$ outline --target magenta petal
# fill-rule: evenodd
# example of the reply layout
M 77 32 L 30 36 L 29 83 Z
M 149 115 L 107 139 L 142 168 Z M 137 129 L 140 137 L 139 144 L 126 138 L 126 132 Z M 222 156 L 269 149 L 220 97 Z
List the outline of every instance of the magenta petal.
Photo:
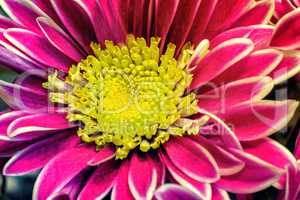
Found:
M 110 162 L 107 162 L 100 165 L 99 165 L 95 171 L 88 180 L 78 197 L 78 200 L 89 200 L 102 199 L 106 196 L 113 186 L 115 180 L 118 172 L 116 168 L 116 165 L 114 161 Z
M 149 156 L 139 156 L 138 154 L 134 154 L 131 159 L 130 164 L 130 166 L 128 174 L 128 181 L 130 190 L 132 194 L 136 199 L 140 199 L 151 200 L 152 198 L 157 185 L 158 172 L 156 170 L 154 162 L 156 162 Z
M 83 172 L 76 176 L 69 182 L 58 192 L 50 196 L 49 199 L 54 200 L 73 200 L 77 199 L 78 195 L 82 188 L 82 181 L 83 183 L 86 179 L 86 174 L 83 170 Z
M 13 121 L 9 126 L 7 130 L 7 133 L 9 137 L 13 137 L 21 139 L 29 139 L 45 135 L 52 131 L 62 130 L 67 129 L 73 127 L 73 126 L 69 124 L 68 120 L 66 118 L 66 113 L 42 113 L 38 114 L 35 114 L 22 117 L 19 118 Z
M 87 167 L 87 163 L 90 159 L 90 158 L 96 154 L 95 148 L 89 148 L 85 146 L 81 146 L 64 151 L 51 160 L 43 169 L 39 175 L 36 181 L 34 188 L 33 195 L 33 199 L 39 199 L 43 200 L 48 198 L 53 194 L 58 192 L 70 181 L 83 170 Z
M 253 193 L 264 189 L 270 186 L 276 182 L 279 178 L 282 172 L 280 171 L 272 165 L 269 164 L 258 158 L 244 152 L 237 150 L 232 150 L 232 153 L 239 159 L 245 162 L 245 167 L 240 172 L 230 176 L 223 176 L 216 184 L 217 186 L 230 192 L 237 193 Z
M 201 1 L 200 8 L 199 6 L 198 12 L 196 16 L 192 27 L 189 34 L 188 41 L 194 42 L 193 43 L 193 44 L 197 44 L 202 40 L 207 38 L 205 34 L 206 33 L 205 31 L 210 20 L 217 4 L 218 0 L 209 0 L 211 1 L 203 0 L 205 1 Z
M 172 184 L 166 184 L 162 186 L 156 191 L 155 196 L 157 199 L 158 200 L 205 200 L 202 198 L 200 198 L 195 194 L 189 191 L 178 185 Z
M 255 76 L 267 76 L 274 70 L 279 67 L 281 62 L 282 62 L 284 56 L 282 52 L 272 49 L 264 49 L 256 51 L 255 51 L 225 71 L 213 80 L 214 84 L 220 85 L 234 81 Z
M 95 5 L 93 1 L 85 0 L 85 2 L 90 2 L 87 4 L 92 4 L 93 11 L 89 9 L 93 16 L 93 20 L 92 21 L 94 25 L 95 31 L 96 29 L 96 34 L 100 31 L 105 31 L 106 34 L 102 37 L 98 38 L 99 42 L 102 42 L 108 38 L 112 37 L 114 42 L 119 43 L 124 43 L 126 40 L 126 28 L 122 22 L 122 18 L 117 8 L 121 6 L 118 4 L 126 4 L 125 0 L 120 2 L 108 0 L 96 1 L 99 7 L 98 11 Z M 132 6 L 134 2 L 130 2 L 130 6 Z M 110 28 L 106 27 L 107 22 Z M 101 23 L 99 23 L 99 20 L 101 20 Z M 97 15 L 98 12 L 100 16 Z
M 157 173 L 157 187 L 158 187 L 164 184 L 165 183 L 166 175 L 166 170 L 165 166 L 162 161 L 158 158 L 156 158 L 154 162 L 154 166 Z
M 264 138 L 264 139 L 248 142 L 243 143 L 244 150 L 248 153 L 253 155 L 278 168 L 284 170 L 288 165 L 292 165 L 296 166 L 296 160 L 292 154 L 292 153 L 288 151 L 285 147 L 273 140 L 268 138 Z M 281 177 L 281 181 L 280 179 L 274 186 L 278 188 L 283 188 L 284 186 L 284 177 Z
M 52 19 L 57 23 L 60 23 L 60 21 L 53 8 L 50 1 L 48 0 L 30 0 L 37 6 Z
M 252 25 L 259 24 L 267 24 L 271 18 L 273 14 L 274 8 L 274 2 L 271 0 L 261 0 L 263 1 L 256 2 L 254 6 L 245 13 L 237 20 L 233 26 L 234 27 L 239 27 Z
M 23 111 L 12 111 L 10 112 L 4 113 L 0 115 L 0 139 L 3 140 L 11 140 L 11 139 L 7 134 L 7 129 L 12 122 L 17 119 L 24 116 L 29 115 L 29 114 Z
M 268 47 L 272 37 L 273 31 L 273 26 L 265 25 L 254 25 L 252 26 L 248 26 L 240 27 L 233 29 L 231 29 L 220 34 L 214 38 L 211 42 L 211 48 L 213 48 L 222 43 L 230 39 L 237 38 L 241 38 L 243 37 L 248 38 L 254 43 L 255 47 L 255 49 L 260 49 Z
M 296 161 L 294 157 L 291 152 L 290 152 L 283 146 L 277 142 L 273 140 L 268 138 L 264 138 L 264 139 L 243 143 L 244 151 L 255 156 L 283 170 L 287 167 L 286 166 L 291 164 L 295 166 L 296 165 Z
M 203 182 L 214 182 L 219 179 L 219 170 L 216 162 L 209 152 L 203 147 L 199 144 L 192 140 L 188 138 L 175 138 L 163 145 L 170 159 L 174 164 L 177 167 L 185 174 L 190 177 L 198 181 Z
M 37 22 L 39 25 L 45 36 L 53 46 L 54 46 L 70 58 L 77 62 L 80 62 L 85 56 L 79 48 L 67 34 L 56 24 L 52 21 L 48 19 L 43 17 L 39 17 L 38 19 L 37 17 Z
M 73 132 L 71 133 L 63 132 L 51 137 L 51 138 L 40 141 L 35 143 L 31 145 L 19 152 L 15 155 L 7 162 L 3 171 L 5 175 L 13 176 L 18 176 L 33 172 L 41 168 L 46 165 L 49 161 L 59 153 L 69 149 L 79 144 L 81 140 Z
M 296 51 L 287 51 L 284 56 L 282 60 L 279 64 L 270 74 L 270 75 L 274 80 L 276 84 L 282 83 L 300 72 L 300 52 Z
M 128 174 L 130 166 L 130 162 L 128 160 L 124 160 L 122 163 L 117 176 L 115 184 L 114 184 L 112 192 L 111 197 L 112 200 L 121 200 L 119 199 L 126 200 L 134 200 L 134 198 L 129 188 L 128 181 Z
M 22 29 L 7 29 L 4 34 L 5 38 L 9 40 L 13 44 L 31 57 L 44 64 L 48 66 L 53 67 L 60 70 L 67 71 L 73 62 L 61 52 L 52 45 L 47 39 L 36 34 L 32 32 Z
M 37 24 L 36 23 L 36 18 L 40 16 L 47 16 L 43 11 L 38 8 L 35 4 L 30 1 L 18 0 L 4 0 L 0 2 L 2 7 L 6 12 L 13 20 L 18 22 L 26 27 L 27 29 L 37 33 L 40 34 L 41 32 Z
M 298 106 L 298 102 L 294 101 L 261 101 L 250 104 L 246 104 L 234 107 L 228 110 L 224 113 L 219 114 L 220 118 L 227 122 L 225 123 L 231 124 L 234 132 L 236 134 L 240 141 L 250 141 L 260 139 L 270 135 L 284 128 L 292 117 Z M 245 120 L 240 121 L 244 118 Z
M 241 38 L 229 40 L 223 43 L 211 50 L 192 72 L 194 76 L 194 78 L 191 84 L 191 89 L 195 89 L 201 86 L 210 81 L 216 77 L 231 66 L 239 61 L 243 58 L 247 56 L 253 49 L 253 44 L 250 39 Z
M 254 77 L 250 78 L 244 79 L 238 81 L 232 82 L 211 90 L 207 92 L 197 95 L 197 97 L 199 100 L 198 104 L 200 108 L 203 108 L 211 112 L 226 112 L 226 110 L 234 106 L 244 103 L 248 103 L 263 99 L 267 95 L 270 93 L 273 88 L 273 80 L 268 77 Z M 244 92 L 248 90 L 250 92 Z
M 218 2 L 210 20 L 206 31 L 210 33 L 217 33 L 217 32 L 225 29 L 230 27 L 247 9 L 252 3 L 252 1 L 250 0 L 238 0 L 240 1 L 232 0 L 221 0 L 223 1 L 218 1 Z
M 96 37 L 93 26 L 87 12 L 82 6 L 82 5 L 79 1 L 71 0 L 65 1 L 55 0 L 51 0 L 51 2 L 57 14 L 66 28 L 80 45 L 84 48 L 86 52 L 90 53 L 90 44 L 92 41 L 96 42 Z
M 32 58 L 31 58 L 19 49 L 16 47 L 9 41 L 4 37 L 4 33 L 6 30 L 1 31 L 0 29 L 0 44 L 4 47 L 10 52 L 15 54 L 15 57 L 19 57 L 33 64 L 32 67 L 36 67 L 46 71 L 46 66 L 39 62 L 38 62 Z M 32 72 L 30 69 L 29 73 Z M 20 65 L 19 68 L 21 67 Z M 45 78 L 45 73 L 44 76 Z
M 19 28 L 22 26 L 20 25 L 14 21 L 8 18 L 9 17 L 0 16 L 0 28 L 1 32 L 3 29 L 3 31 L 9 28 Z
M 46 91 L 47 90 L 42 91 L 34 90 L 30 88 L 26 87 L 16 84 L 10 83 L 0 80 L 0 95 L 1 99 L 5 101 L 10 107 L 17 109 L 25 110 L 31 112 L 46 112 L 48 109 L 48 97 Z
M 210 153 L 215 159 L 220 170 L 220 174 L 223 175 L 231 175 L 236 173 L 242 170 L 245 165 L 244 163 L 229 152 L 227 151 L 223 148 L 217 145 L 212 143 L 208 140 L 201 136 L 196 136 L 192 138 L 201 144 L 206 150 L 210 152 Z
M 20 141 L 16 141 L 0 140 L 0 157 L 9 157 L 13 155 L 18 151 L 26 147 L 26 146 L 31 143 Z
M 299 168 L 298 166 L 298 170 L 295 166 L 291 165 L 287 167 L 286 182 L 286 188 L 285 194 L 283 198 L 283 200 L 298 200 L 300 196 L 300 173 Z
M 115 148 L 111 146 L 108 146 L 103 148 L 98 152 L 97 153 L 92 159 L 91 157 L 91 159 L 88 163 L 89 165 L 94 166 L 99 165 L 110 160 L 115 157 Z
M 271 44 L 272 46 L 286 50 L 290 50 L 295 49 L 300 47 L 300 33 L 299 29 L 300 21 L 300 8 L 296 10 L 291 12 L 283 17 L 276 25 L 276 26 Z
M 41 77 L 45 77 L 47 76 L 46 73 L 35 64 L 27 59 L 21 57 L 14 52 L 4 47 L 0 47 L 0 61 L 1 65 L 5 66 L 18 72 L 38 72 L 37 76 Z
M 175 15 L 177 11 L 180 0 L 157 0 L 155 6 L 155 11 L 156 9 L 154 20 L 154 31 L 157 36 L 161 37 L 162 41 L 161 40 L 162 46 L 163 46 L 167 37 L 167 34 L 175 17 Z
M 181 47 L 185 44 L 190 30 L 193 24 L 193 22 L 196 16 L 198 8 L 199 8 L 201 1 L 197 0 L 190 0 L 188 1 L 179 1 L 179 4 L 174 18 L 167 37 L 168 37 L 170 42 L 174 43 L 177 47 L 177 54 L 181 52 Z M 182 23 L 182 19 L 185 19 L 185 23 Z
M 229 194 L 226 191 L 215 186 L 213 186 L 212 189 L 212 200 L 230 200 Z
M 160 154 L 159 154 L 162 161 L 165 165 L 173 179 L 187 189 L 193 192 L 202 199 L 211 199 L 212 193 L 211 186 L 209 183 L 205 183 L 197 181 L 189 177 L 183 173 L 180 169 L 176 167 L 168 157 L 164 153 L 160 152 Z

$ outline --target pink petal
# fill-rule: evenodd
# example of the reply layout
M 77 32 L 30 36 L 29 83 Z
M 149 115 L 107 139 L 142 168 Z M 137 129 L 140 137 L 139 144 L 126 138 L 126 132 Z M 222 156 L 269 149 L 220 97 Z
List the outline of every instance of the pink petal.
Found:
M 300 21 L 300 9 L 291 12 L 283 17 L 276 25 L 275 29 L 271 43 L 272 46 L 286 50 L 290 50 L 295 49 L 300 47 L 300 33 L 299 29 Z
M 244 12 L 252 3 L 252 1 L 250 0 L 242 0 L 238 1 L 232 0 L 223 0 L 218 2 L 210 20 L 206 31 L 213 34 L 230 27 Z
M 3 171 L 4 174 L 10 176 L 18 176 L 33 172 L 43 167 L 53 158 L 59 153 L 74 147 L 80 143 L 80 139 L 76 135 L 74 132 L 69 133 L 63 132 L 44 140 L 35 143 L 31 145 L 14 155 L 6 164 Z
M 13 155 L 18 151 L 24 148 L 31 143 L 27 142 L 19 141 L 15 141 L 1 140 L 0 140 L 0 157 L 9 157 Z
M 19 28 L 22 26 L 20 25 L 14 21 L 8 18 L 9 17 L 0 16 L 0 30 L 3 31 L 9 28 Z
M 129 172 L 128 173 L 128 181 L 130 190 L 135 199 L 140 199 L 151 200 L 152 198 L 157 185 L 158 179 L 158 173 L 156 170 L 154 162 L 156 161 L 149 156 L 139 156 L 138 154 L 134 154 L 131 159 L 130 164 Z
M 175 181 L 187 189 L 193 192 L 202 199 L 211 199 L 212 191 L 209 183 L 205 183 L 197 181 L 189 177 L 183 173 L 180 169 L 176 167 L 168 157 L 164 153 L 160 152 L 160 156 L 162 161 L 166 166 L 170 174 Z
M 108 146 L 103 148 L 99 151 L 98 151 L 96 155 L 92 158 L 91 159 L 88 163 L 90 166 L 96 166 L 108 161 L 109 160 L 113 159 L 115 156 L 115 148 L 111 147 L 113 146 Z
M 300 174 L 299 169 L 295 168 L 295 166 L 291 165 L 287 167 L 286 182 L 286 188 L 285 194 L 283 198 L 283 200 L 297 200 L 299 199 L 300 191 Z
M 270 74 L 271 76 L 274 80 L 276 84 L 282 83 L 300 72 L 300 53 L 297 51 L 288 51 L 290 52 L 285 52 L 285 55 L 282 60 L 279 64 Z
M 223 148 L 210 142 L 210 141 L 206 139 L 202 136 L 196 136 L 192 138 L 199 143 L 202 146 L 214 157 L 219 168 L 220 174 L 221 175 L 231 175 L 236 173 L 242 170 L 245 164 L 240 160 L 230 153 Z
M 57 14 L 62 22 L 66 28 L 80 45 L 84 48 L 86 52 L 90 53 L 90 43 L 94 41 L 95 42 L 96 41 L 96 37 L 94 29 L 89 16 L 86 9 L 83 8 L 81 3 L 78 1 L 73 0 L 65 1 L 55 0 L 51 0 L 52 5 Z
M 166 171 L 165 166 L 162 161 L 158 158 L 154 158 L 154 166 L 157 173 L 157 187 L 161 186 L 161 185 L 165 184 L 166 176 Z
M 37 24 L 36 23 L 36 18 L 40 16 L 44 16 L 46 17 L 48 16 L 33 3 L 31 1 L 17 0 L 4 0 L 0 2 L 2 7 L 5 11 L 14 21 L 18 22 L 26 27 L 27 29 L 37 33 L 40 34 L 41 32 Z
M 11 108 L 26 110 L 32 112 L 44 112 L 48 110 L 48 97 L 45 89 L 43 92 L 31 89 L 31 88 L 26 87 L 16 84 L 10 83 L 0 80 L 0 95 L 1 99 L 5 101 Z
M 198 44 L 201 40 L 206 39 L 207 39 L 206 34 L 205 36 L 205 31 L 209 22 L 211 18 L 218 1 L 219 0 L 212 0 L 208 1 L 206 0 L 202 0 L 201 3 L 194 21 L 193 25 L 191 29 L 188 37 L 188 41 L 190 41 L 194 44 Z
M 131 12 L 129 16 L 135 16 L 133 17 L 132 18 L 132 33 L 136 36 L 141 37 L 142 35 L 145 24 L 145 20 L 144 17 L 148 15 L 147 14 L 148 10 L 144 9 L 146 8 L 146 1 L 144 0 L 131 0 L 130 4 L 131 10 L 130 10 Z
M 234 27 L 239 27 L 252 25 L 259 24 L 267 24 L 271 18 L 273 14 L 274 8 L 274 2 L 271 0 L 261 0 L 263 1 L 256 2 L 254 6 L 250 9 L 237 20 L 233 26 Z
M 180 53 L 181 48 L 184 44 L 185 43 L 188 36 L 190 30 L 193 24 L 193 22 L 196 16 L 198 9 L 200 5 L 201 1 L 197 0 L 190 0 L 188 1 L 180 1 L 174 18 L 167 37 L 168 37 L 170 42 L 174 43 L 177 47 L 177 56 L 179 52 Z M 182 23 L 183 18 L 185 21 L 185 23 Z
M 77 199 L 77 197 L 82 188 L 82 182 L 84 182 L 87 174 L 84 171 L 77 175 L 69 182 L 58 192 L 50 196 L 49 199 L 54 200 L 73 200 Z
M 73 63 L 73 62 L 51 44 L 47 39 L 36 34 L 32 32 L 22 29 L 8 29 L 4 34 L 5 38 L 9 40 L 12 43 L 31 57 L 48 66 L 53 67 L 59 70 L 67 71 L 69 66 Z
M 37 6 L 52 19 L 57 23 L 60 23 L 60 21 L 53 8 L 50 1 L 48 0 L 30 0 Z
M 227 83 L 241 79 L 256 76 L 265 76 L 269 75 L 272 71 L 278 67 L 283 58 L 283 53 L 279 51 L 272 49 L 262 49 L 264 50 L 259 50 L 254 52 L 237 63 L 225 71 L 220 75 L 213 80 L 214 84 L 220 85 L 226 83 Z
M 264 138 L 264 139 L 243 143 L 244 150 L 248 153 L 253 155 L 267 162 L 280 169 L 285 170 L 285 169 L 288 165 L 292 165 L 296 166 L 296 160 L 292 154 L 285 147 L 273 140 L 268 138 Z M 275 184 L 276 187 L 281 189 L 284 187 L 282 179 Z
M 130 8 L 131 8 L 130 4 L 131 4 L 130 0 L 118 0 L 114 1 L 118 4 L 116 4 L 116 8 L 118 9 L 119 17 L 121 18 L 121 22 L 123 29 L 124 27 L 126 31 L 127 30 L 128 33 L 131 33 L 133 31 L 132 28 L 132 20 L 130 12 L 131 12 Z
M 223 176 L 216 184 L 217 186 L 230 192 L 237 193 L 253 193 L 264 189 L 270 186 L 276 182 L 279 178 L 281 172 L 271 165 L 258 158 L 251 155 L 238 150 L 231 150 L 238 159 L 242 160 L 246 164 L 242 171 L 233 175 L 229 176 Z
M 205 93 L 199 94 L 197 97 L 199 100 L 198 104 L 200 108 L 203 108 L 211 112 L 226 112 L 226 110 L 234 106 L 238 105 L 242 103 L 249 103 L 260 100 L 269 94 L 273 88 L 273 80 L 268 77 L 254 77 L 250 78 L 244 79 L 226 84 L 226 85 L 215 88 Z
M 15 57 L 19 57 L 25 60 L 31 64 L 32 62 L 32 66 L 30 67 L 35 67 L 39 69 L 40 68 L 44 70 L 45 70 L 46 66 L 38 62 L 31 58 L 16 47 L 9 41 L 4 37 L 4 34 L 5 30 L 1 31 L 0 29 L 0 44 L 4 47 L 10 52 L 15 54 Z M 31 70 L 28 72 L 32 72 Z
M 134 198 L 129 188 L 128 181 L 128 175 L 130 166 L 130 162 L 127 160 L 123 160 L 117 176 L 115 184 L 114 184 L 112 192 L 111 197 L 112 200 L 120 200 L 118 199 L 127 200 L 134 200 Z
M 116 3 L 118 2 L 114 1 L 107 0 L 108 8 L 109 8 L 106 13 L 110 13 L 110 15 L 108 15 L 106 14 L 108 19 L 106 20 L 110 21 L 110 25 L 111 29 L 114 34 L 114 41 L 117 43 L 124 43 L 126 40 L 127 33 L 125 27 L 123 27 L 122 23 L 122 19 L 120 14 L 118 13 L 116 9 L 118 4 Z M 98 1 L 100 4 L 104 2 L 105 1 Z M 97 21 L 96 22 L 97 24 Z
M 230 200 L 229 194 L 226 191 L 219 188 L 215 186 L 213 186 L 212 189 L 212 200 Z
M 175 17 L 180 1 L 181 0 L 157 0 L 155 6 L 155 11 L 156 9 L 154 20 L 154 35 L 161 37 L 161 45 L 163 46 L 165 45 L 165 41 L 167 37 L 168 32 Z
M 73 127 L 71 126 L 66 118 L 66 113 L 41 113 L 37 114 L 33 114 L 28 116 L 21 117 L 13 121 L 9 126 L 7 130 L 7 134 L 9 137 L 13 137 L 21 139 L 27 139 L 39 137 L 50 133 L 48 132 L 67 129 Z
M 226 112 L 219 115 L 227 124 L 231 124 L 234 132 L 236 134 L 240 141 L 250 141 L 255 140 L 266 137 L 284 128 L 292 117 L 298 106 L 298 102 L 290 100 L 292 101 L 263 101 L 251 104 L 246 104 L 239 106 L 234 107 Z M 240 120 L 244 118 L 246 120 Z
M 39 74 L 36 74 L 37 76 L 42 77 L 46 77 L 46 72 L 39 68 L 37 65 L 30 61 L 30 59 L 27 59 L 18 55 L 14 52 L 4 47 L 0 47 L 0 61 L 1 65 L 9 68 L 14 70 L 18 72 L 39 72 Z M 1 35 L 0 37 L 1 39 Z M 1 40 L 0 42 L 1 44 Z
M 178 185 L 172 184 L 166 184 L 162 186 L 156 191 L 155 196 L 157 199 L 158 200 L 204 200 L 203 198 L 199 198 L 196 194 L 193 193 L 188 190 L 186 190 Z
M 110 161 L 99 165 L 95 171 L 88 180 L 78 197 L 78 200 L 86 200 L 103 199 L 109 192 L 113 186 L 114 183 L 118 172 L 116 168 L 116 165 L 114 161 Z
M 195 89 L 203 85 L 217 76 L 231 66 L 246 56 L 253 50 L 253 46 L 252 42 L 248 39 L 242 38 L 238 38 L 240 39 L 235 39 L 229 40 L 221 44 L 215 48 L 209 53 L 205 57 L 198 65 L 193 71 L 194 77 L 193 81 L 191 85 L 191 89 Z
M 124 25 L 122 22 L 121 14 L 119 9 L 122 4 L 127 4 L 123 1 L 121 2 L 118 0 L 113 1 L 109 0 L 93 1 L 87 0 L 83 0 L 84 3 L 79 4 L 86 12 L 90 19 L 93 26 L 99 43 L 103 44 L 105 40 L 111 40 L 117 43 L 124 43 L 126 39 L 126 33 Z
M 264 25 L 255 25 L 251 26 L 248 26 L 240 27 L 233 29 L 231 29 L 220 34 L 211 41 L 211 48 L 215 48 L 218 45 L 230 39 L 237 38 L 241 38 L 243 37 L 251 39 L 255 46 L 255 49 L 260 49 L 268 47 L 271 40 L 273 31 L 273 27 L 272 26 Z
M 46 199 L 53 194 L 58 192 L 70 181 L 83 170 L 87 167 L 87 163 L 90 159 L 96 152 L 94 148 L 89 148 L 85 146 L 81 146 L 64 151 L 59 154 L 46 165 L 41 172 L 38 177 L 35 184 L 33 194 L 33 199 Z
M 291 1 L 294 1 L 292 0 L 276 0 L 275 3 L 276 7 L 275 5 L 275 11 L 274 16 L 278 19 L 282 18 L 284 15 L 294 10 L 295 8 Z
M 52 21 L 48 19 L 43 17 L 39 17 L 38 19 L 37 17 L 37 22 L 39 25 L 45 36 L 51 44 L 62 52 L 70 58 L 77 62 L 79 62 L 86 56 L 82 52 L 69 36 L 56 24 Z
M 23 111 L 12 111 L 10 112 L 4 113 L 0 115 L 0 139 L 3 140 L 12 140 L 12 139 L 8 137 L 7 133 L 7 129 L 12 122 L 17 119 L 24 116 L 28 115 L 29 114 Z
M 269 138 L 265 138 L 263 139 L 249 142 L 243 143 L 244 151 L 255 156 L 283 170 L 285 169 L 287 165 L 293 164 L 294 166 L 296 165 L 296 161 L 294 157 L 291 152 L 290 152 L 283 146 L 277 142 Z
M 184 138 L 175 138 L 167 142 L 164 146 L 168 155 L 175 166 L 179 168 L 184 174 L 198 181 L 203 182 L 214 182 L 219 179 L 218 167 L 216 162 L 209 152 L 203 147 L 199 144 L 190 139 L 182 137 Z

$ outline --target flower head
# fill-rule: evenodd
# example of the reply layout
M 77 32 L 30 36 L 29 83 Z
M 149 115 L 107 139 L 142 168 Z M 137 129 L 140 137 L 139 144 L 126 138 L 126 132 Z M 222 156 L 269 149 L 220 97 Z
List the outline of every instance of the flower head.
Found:
M 0 27 L 2 32 L 0 60 L 23 75 L 13 83 L 0 82 L 0 96 L 10 106 L 10 110 L 0 116 L 1 132 L 0 155 L 6 157 L 12 156 L 3 169 L 4 175 L 21 175 L 42 169 L 35 185 L 33 198 L 42 200 L 67 195 L 71 199 L 90 199 L 103 198 L 111 191 L 111 199 L 152 199 L 156 188 L 172 180 L 193 192 L 192 196 L 202 199 L 208 199 L 220 197 L 228 198 L 227 192 L 238 193 L 252 193 L 273 185 L 279 188 L 283 187 L 279 179 L 285 175 L 285 166 L 294 162 L 293 157 L 283 146 L 267 137 L 283 128 L 291 118 L 299 103 L 292 100 L 277 101 L 263 100 L 275 85 L 296 74 L 300 69 L 298 54 L 271 47 L 274 31 L 273 26 L 264 24 L 270 20 L 274 6 L 273 1 L 255 2 L 249 0 L 237 1 L 230 0 L 214 1 L 207 0 L 177 1 L 162 0 L 154 1 L 121 1 L 103 0 L 99 1 L 55 0 L 48 1 L 2 0 L 1 5 L 11 19 L 0 17 Z M 175 190 L 182 190 L 179 186 L 166 186 L 156 192 L 157 197 L 167 188 L 171 194 Z

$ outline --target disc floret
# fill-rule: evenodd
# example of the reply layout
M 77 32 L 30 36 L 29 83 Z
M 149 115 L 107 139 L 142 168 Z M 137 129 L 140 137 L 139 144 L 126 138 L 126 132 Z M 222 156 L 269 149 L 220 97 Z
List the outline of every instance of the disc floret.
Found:
M 97 43 L 90 44 L 95 55 L 90 55 L 84 60 L 70 68 L 68 75 L 64 78 L 58 77 L 57 72 L 49 75 L 48 82 L 44 85 L 50 90 L 49 97 L 52 102 L 66 105 L 68 109 L 67 119 L 71 122 L 80 124 L 77 134 L 85 143 L 95 143 L 98 149 L 110 144 L 116 145 L 116 158 L 125 159 L 130 151 L 138 147 L 143 153 L 156 148 L 169 140 L 170 136 L 178 136 L 197 134 L 204 120 L 193 121 L 185 118 L 197 113 L 197 107 L 196 94 L 186 91 L 192 80 L 192 76 L 188 71 L 187 66 L 193 52 L 190 48 L 185 48 L 179 57 L 175 60 L 176 45 L 169 44 L 164 54 L 160 55 L 160 38 L 152 38 L 148 47 L 146 40 L 129 35 L 126 44 L 115 44 L 110 41 L 105 41 L 103 48 Z

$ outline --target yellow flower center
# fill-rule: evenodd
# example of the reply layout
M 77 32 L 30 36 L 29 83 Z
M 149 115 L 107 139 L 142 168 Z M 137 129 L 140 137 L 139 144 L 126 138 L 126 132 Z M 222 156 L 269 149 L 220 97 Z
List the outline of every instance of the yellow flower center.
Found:
M 174 58 L 176 46 L 170 43 L 164 54 L 160 55 L 160 38 L 152 38 L 149 47 L 143 38 L 136 38 L 129 34 L 126 45 L 122 44 L 116 45 L 110 41 L 105 42 L 104 49 L 98 44 L 92 42 L 91 46 L 95 55 L 90 55 L 75 66 L 71 67 L 68 74 L 65 78 L 59 77 L 57 72 L 49 75 L 48 80 L 44 85 L 50 90 L 49 95 L 51 102 L 68 105 L 68 121 L 79 123 L 78 135 L 85 143 L 95 143 L 98 149 L 110 144 L 116 145 L 116 158 L 125 159 L 130 151 L 138 147 L 143 153 L 156 148 L 169 140 L 170 136 L 179 136 L 197 134 L 204 120 L 195 121 L 184 118 L 197 113 L 197 101 L 194 93 L 188 93 L 187 89 L 191 82 L 192 76 L 188 71 L 187 66 L 193 52 L 191 48 L 185 48 L 177 60 Z

